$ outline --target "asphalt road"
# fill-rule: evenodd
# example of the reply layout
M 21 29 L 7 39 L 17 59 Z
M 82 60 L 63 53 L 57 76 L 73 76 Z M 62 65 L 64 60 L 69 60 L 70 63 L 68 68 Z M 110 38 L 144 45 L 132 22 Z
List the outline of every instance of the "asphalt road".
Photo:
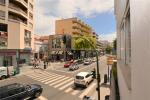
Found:
M 80 65 L 80 69 L 77 69 L 79 70 L 69 72 L 69 71 L 63 68 L 63 63 L 61 63 L 59 64 L 53 65 L 51 64 L 50 68 L 47 70 L 46 71 L 39 69 L 29 71 L 24 74 L 9 78 L 9 79 L 4 80 L 0 80 L 0 86 L 7 84 L 13 83 L 17 82 L 25 84 L 39 84 L 43 87 L 43 91 L 44 90 L 42 94 L 37 100 L 82 100 L 83 96 L 86 95 L 92 95 L 93 92 L 95 92 L 96 82 L 94 81 L 90 84 L 88 88 L 74 88 L 73 81 L 74 83 L 74 76 L 78 73 L 82 71 L 89 71 L 93 70 L 94 67 L 96 67 L 96 63 L 94 63 L 90 65 L 86 66 L 82 65 Z M 101 75 L 102 80 L 104 75 L 106 73 L 107 73 L 106 57 L 104 56 L 102 57 L 100 57 L 99 66 L 100 73 Z M 56 67 L 57 69 L 54 68 Z

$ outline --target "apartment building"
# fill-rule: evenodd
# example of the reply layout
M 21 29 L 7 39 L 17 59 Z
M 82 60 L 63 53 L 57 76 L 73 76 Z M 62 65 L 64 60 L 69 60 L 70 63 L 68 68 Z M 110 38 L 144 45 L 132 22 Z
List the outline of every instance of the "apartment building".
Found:
M 13 53 L 14 51 L 14 50 L 18 49 L 22 51 L 23 50 L 33 50 L 34 46 L 34 37 L 33 33 L 34 27 L 34 0 L 0 0 L 0 49 L 6 53 L 7 53 L 8 48 L 10 52 L 11 49 Z M 29 56 L 25 54 L 25 56 L 26 56 L 28 57 Z M 14 54 L 16 54 L 15 52 Z
M 86 24 L 82 21 L 75 17 L 76 18 L 70 18 L 66 19 L 56 20 L 55 25 L 55 33 L 58 34 L 64 34 L 75 35 L 79 36 L 87 34 L 87 35 L 91 35 L 90 34 L 92 35 L 92 29 L 90 26 Z
M 120 100 L 150 100 L 150 77 L 149 79 L 150 73 L 150 60 L 150 32 L 150 13 L 147 12 L 150 10 L 150 1 L 148 0 L 115 0 L 115 13 L 117 24 L 117 56 L 118 62 L 117 66 L 118 76 L 118 80 L 120 95 Z

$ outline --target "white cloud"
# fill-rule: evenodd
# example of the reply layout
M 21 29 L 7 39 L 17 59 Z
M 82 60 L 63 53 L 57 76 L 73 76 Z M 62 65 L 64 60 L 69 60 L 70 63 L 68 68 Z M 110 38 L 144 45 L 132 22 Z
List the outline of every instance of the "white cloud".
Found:
M 65 18 L 74 17 L 78 15 L 81 15 L 85 17 L 91 17 L 95 15 L 95 14 L 99 14 L 105 12 L 111 12 L 113 9 L 113 0 L 36 0 L 35 3 L 36 3 L 35 20 L 35 32 L 41 34 L 54 34 L 55 30 L 55 21 L 56 19 Z
M 113 42 L 113 41 L 116 37 L 116 32 L 112 32 L 114 33 L 102 34 L 100 36 L 100 41 L 101 39 L 104 40 L 108 40 L 109 42 Z

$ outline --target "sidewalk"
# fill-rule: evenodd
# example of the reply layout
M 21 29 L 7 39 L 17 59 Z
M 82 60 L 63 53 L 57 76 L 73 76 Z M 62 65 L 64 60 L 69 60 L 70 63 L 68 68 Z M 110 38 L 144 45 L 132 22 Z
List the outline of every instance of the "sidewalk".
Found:
M 101 82 L 100 93 L 100 100 L 105 100 L 105 96 L 108 95 L 110 95 L 110 84 L 109 83 L 105 84 Z M 90 96 L 93 98 L 95 99 L 93 100 L 98 100 L 98 95 L 96 90 L 93 94 L 93 95 Z

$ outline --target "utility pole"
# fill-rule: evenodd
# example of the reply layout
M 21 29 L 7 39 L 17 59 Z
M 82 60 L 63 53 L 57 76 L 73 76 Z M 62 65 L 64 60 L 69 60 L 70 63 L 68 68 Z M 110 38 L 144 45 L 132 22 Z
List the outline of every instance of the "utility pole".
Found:
M 64 61 L 66 61 L 66 44 L 67 38 L 65 34 L 63 37 L 64 50 Z
M 97 88 L 96 88 L 98 95 L 98 100 L 100 100 L 100 82 L 101 80 L 99 70 L 99 62 L 98 55 L 98 51 L 96 49 L 96 53 L 97 65 Z
M 86 40 L 92 47 L 96 53 L 97 67 L 96 65 L 97 69 L 97 88 L 96 88 L 98 95 L 98 100 L 100 100 L 100 84 L 101 80 L 99 70 L 99 65 L 98 52 L 95 47 L 96 46 L 92 46 L 94 45 L 87 39 L 82 37 L 80 37 Z

